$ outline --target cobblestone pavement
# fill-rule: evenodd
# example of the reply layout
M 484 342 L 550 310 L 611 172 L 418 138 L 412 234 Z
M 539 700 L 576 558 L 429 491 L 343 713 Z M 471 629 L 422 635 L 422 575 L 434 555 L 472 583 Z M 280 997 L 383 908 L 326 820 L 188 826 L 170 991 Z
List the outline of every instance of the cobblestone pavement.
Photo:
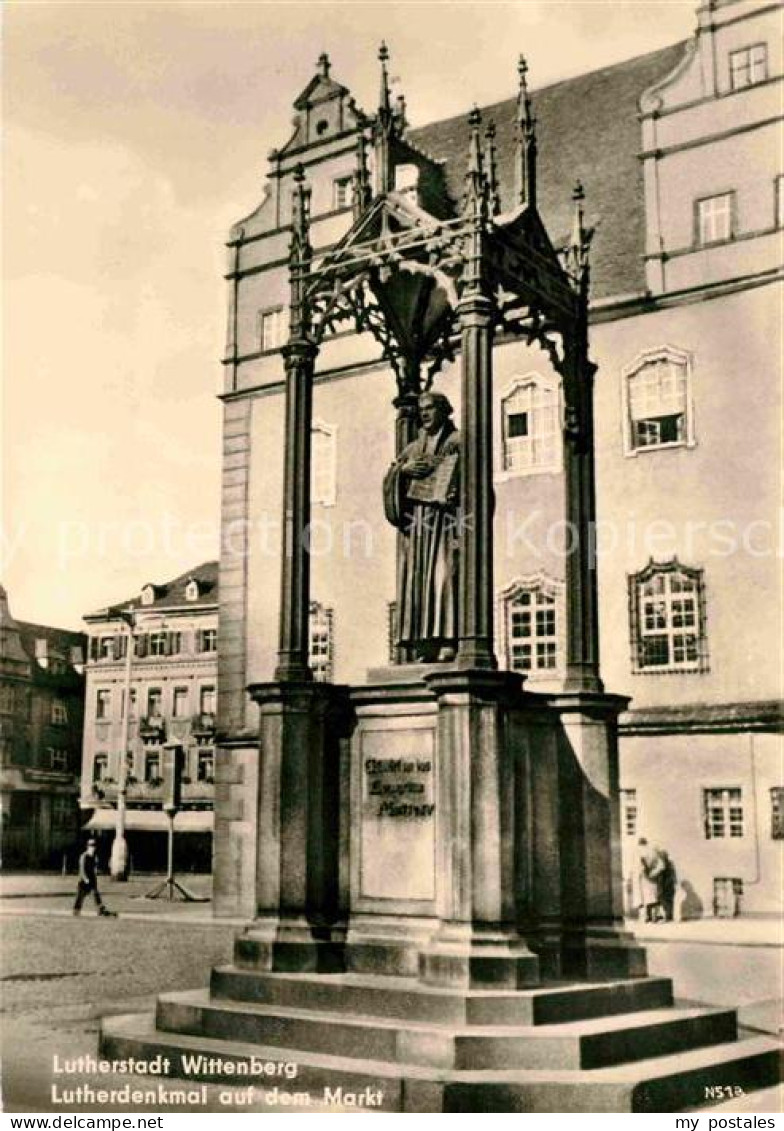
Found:
M 211 966 L 230 961 L 236 926 L 224 923 L 202 924 L 115 919 L 4 915 L 0 921 L 0 948 L 2 960 L 2 1100 L 4 1112 L 107 1111 L 158 1114 L 153 1110 L 118 1104 L 92 1109 L 82 1104 L 55 1103 L 52 1092 L 53 1084 L 63 1088 L 83 1084 L 98 1090 L 129 1083 L 133 1088 L 150 1088 L 150 1077 L 113 1077 L 89 1073 L 66 1077 L 55 1073 L 55 1057 L 96 1056 L 100 1018 L 123 1013 L 153 1011 L 157 992 L 206 986 Z M 191 1110 L 211 1112 L 272 1110 L 260 1089 L 255 1089 L 255 1103 L 237 1107 L 243 1088 L 207 1086 L 207 1103 Z M 313 1104 L 307 1112 L 342 1111 L 340 1107 Z M 288 1113 L 290 1108 L 274 1109 Z

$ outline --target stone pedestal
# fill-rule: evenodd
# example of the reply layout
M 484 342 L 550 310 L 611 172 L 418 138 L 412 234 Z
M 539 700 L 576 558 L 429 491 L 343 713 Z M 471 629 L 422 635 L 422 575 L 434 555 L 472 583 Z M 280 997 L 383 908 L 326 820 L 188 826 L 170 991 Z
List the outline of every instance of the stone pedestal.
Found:
M 509 744 L 509 714 L 520 691 L 521 679 L 516 675 L 485 670 L 461 670 L 430 674 L 425 680 L 438 701 L 437 759 L 439 764 L 437 873 L 438 877 L 437 911 L 440 926 L 420 956 L 420 978 L 424 983 L 439 986 L 519 988 L 539 982 L 539 962 L 518 932 L 515 891 L 515 848 L 518 832 L 515 805 L 515 764 Z
M 260 710 L 255 920 L 235 944 L 237 965 L 265 970 L 335 972 L 343 969 L 345 926 L 339 879 L 340 811 L 340 741 L 346 704 L 338 688 L 305 681 L 254 685 L 249 689 Z
M 526 782 L 520 804 L 529 808 L 530 820 L 521 849 L 518 881 L 523 888 L 521 910 L 526 936 L 541 958 L 546 977 L 594 978 L 643 976 L 646 972 L 645 951 L 623 930 L 618 785 L 617 717 L 629 700 L 602 693 L 578 692 L 551 696 L 531 696 L 513 720 L 517 735 L 514 745 L 522 751 L 520 777 Z

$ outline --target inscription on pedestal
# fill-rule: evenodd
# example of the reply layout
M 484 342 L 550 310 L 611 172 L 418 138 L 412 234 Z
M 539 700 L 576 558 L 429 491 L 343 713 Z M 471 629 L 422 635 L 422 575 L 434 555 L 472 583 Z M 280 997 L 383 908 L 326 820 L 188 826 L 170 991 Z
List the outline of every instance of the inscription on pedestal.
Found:
M 366 898 L 424 901 L 435 899 L 435 820 L 436 814 L 434 752 L 434 731 L 428 727 L 366 730 L 362 735 L 360 757 L 361 789 L 361 858 L 360 895 Z

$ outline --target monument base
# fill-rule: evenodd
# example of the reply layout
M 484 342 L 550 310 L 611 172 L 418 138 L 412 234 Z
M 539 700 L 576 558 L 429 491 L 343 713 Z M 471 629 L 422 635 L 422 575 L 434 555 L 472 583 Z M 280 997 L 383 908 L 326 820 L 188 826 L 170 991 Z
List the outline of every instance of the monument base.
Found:
M 254 1110 L 274 1110 L 275 1102 L 262 1089 L 274 1089 L 281 1109 L 296 1105 L 364 1106 L 387 1112 L 673 1112 L 702 1107 L 713 1089 L 722 1096 L 735 1089 L 749 1092 L 774 1085 L 780 1079 L 780 1047 L 772 1038 L 739 1038 L 733 1009 L 675 1008 L 669 979 L 653 978 L 551 985 L 516 991 L 433 988 L 415 980 L 351 975 L 261 974 L 234 967 L 214 969 L 210 991 L 164 994 L 158 1000 L 156 1018 L 136 1015 L 103 1019 L 99 1053 L 109 1059 L 166 1057 L 167 1075 L 228 1085 L 253 1081 Z M 254 1061 L 290 1065 L 290 1078 L 249 1074 Z

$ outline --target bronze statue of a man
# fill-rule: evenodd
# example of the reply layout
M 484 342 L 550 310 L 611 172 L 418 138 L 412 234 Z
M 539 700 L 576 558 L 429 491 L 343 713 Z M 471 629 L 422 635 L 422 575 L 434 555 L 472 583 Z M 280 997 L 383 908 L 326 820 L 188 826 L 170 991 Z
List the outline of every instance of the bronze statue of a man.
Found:
M 457 636 L 458 524 L 460 435 L 451 420 L 452 406 L 444 394 L 426 393 L 419 396 L 418 407 L 422 427 L 416 439 L 404 449 L 390 467 L 384 479 L 384 504 L 386 519 L 402 532 L 404 551 L 399 566 L 397 602 L 398 642 L 411 657 L 423 662 L 448 661 L 454 658 Z

